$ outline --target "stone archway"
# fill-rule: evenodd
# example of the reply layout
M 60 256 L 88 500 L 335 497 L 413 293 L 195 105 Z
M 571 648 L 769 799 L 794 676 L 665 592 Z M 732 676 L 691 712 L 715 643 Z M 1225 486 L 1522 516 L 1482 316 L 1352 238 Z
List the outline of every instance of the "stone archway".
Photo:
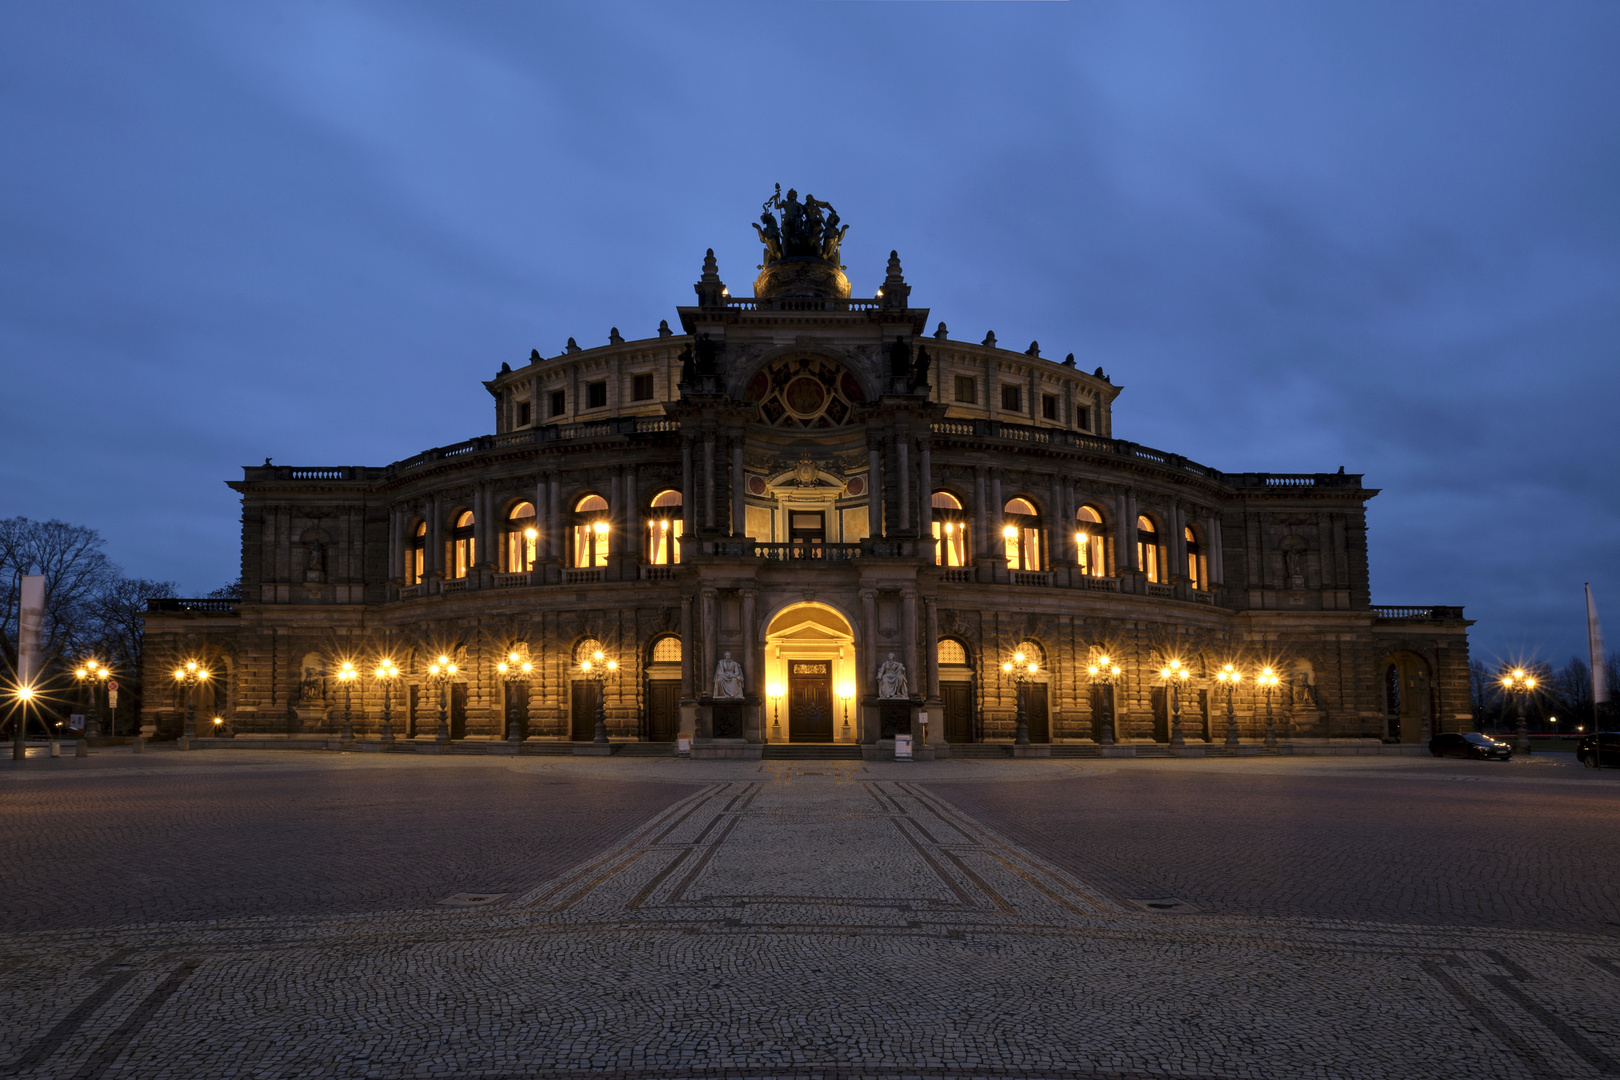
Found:
M 808 601 L 788 606 L 774 615 L 767 625 L 765 645 L 765 678 L 767 714 L 762 724 L 768 742 L 855 742 L 857 726 L 853 713 L 859 682 L 853 631 L 850 620 L 829 605 Z

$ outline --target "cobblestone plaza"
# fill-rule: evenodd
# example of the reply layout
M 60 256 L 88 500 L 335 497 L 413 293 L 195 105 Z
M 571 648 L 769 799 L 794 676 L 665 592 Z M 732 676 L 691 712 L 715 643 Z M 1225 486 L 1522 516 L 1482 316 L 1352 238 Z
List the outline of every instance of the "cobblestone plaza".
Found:
M 0 948 L 0 1069 L 20 1077 L 1200 1077 L 1585 1077 L 1620 1073 L 1620 874 L 1611 849 L 1620 807 L 1620 774 L 1590 772 L 1555 754 L 1501 764 L 1390 757 L 862 762 L 153 751 L 141 756 L 108 750 L 88 759 L 32 759 L 0 772 L 6 938 Z

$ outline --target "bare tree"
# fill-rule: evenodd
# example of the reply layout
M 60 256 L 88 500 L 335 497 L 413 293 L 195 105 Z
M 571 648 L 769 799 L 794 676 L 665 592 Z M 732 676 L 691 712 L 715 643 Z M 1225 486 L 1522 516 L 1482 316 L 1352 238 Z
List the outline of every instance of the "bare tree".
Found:
M 95 596 L 118 576 L 118 570 L 102 552 L 103 540 L 95 530 L 58 521 L 39 522 L 20 517 L 0 520 L 0 640 L 8 671 L 17 668 L 17 605 L 22 575 L 43 574 L 47 582 L 43 650 L 46 657 L 58 657 L 82 650 L 95 640 L 97 633 L 92 607 Z

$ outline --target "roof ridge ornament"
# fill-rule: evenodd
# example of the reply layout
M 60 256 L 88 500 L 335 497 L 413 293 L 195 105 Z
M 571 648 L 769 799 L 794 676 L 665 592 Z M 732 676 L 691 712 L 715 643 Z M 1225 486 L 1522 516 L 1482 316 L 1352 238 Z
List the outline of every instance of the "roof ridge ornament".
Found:
M 851 292 L 840 261 L 842 242 L 848 231 L 832 205 L 807 193 L 801 202 L 797 190 L 790 188 L 784 197 L 780 183 L 762 203 L 758 222 L 751 224 L 764 250 L 755 286 L 755 298 L 847 298 Z

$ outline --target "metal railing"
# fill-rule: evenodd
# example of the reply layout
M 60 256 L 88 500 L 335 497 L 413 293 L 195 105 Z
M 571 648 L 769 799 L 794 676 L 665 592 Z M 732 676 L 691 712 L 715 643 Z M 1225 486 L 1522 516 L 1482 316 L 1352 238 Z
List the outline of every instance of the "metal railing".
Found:
M 1370 609 L 1379 620 L 1439 620 L 1463 618 L 1463 608 L 1459 606 L 1374 606 Z
M 155 597 L 146 599 L 148 613 L 173 612 L 226 613 L 235 613 L 241 604 L 241 599 L 207 598 L 183 598 Z

